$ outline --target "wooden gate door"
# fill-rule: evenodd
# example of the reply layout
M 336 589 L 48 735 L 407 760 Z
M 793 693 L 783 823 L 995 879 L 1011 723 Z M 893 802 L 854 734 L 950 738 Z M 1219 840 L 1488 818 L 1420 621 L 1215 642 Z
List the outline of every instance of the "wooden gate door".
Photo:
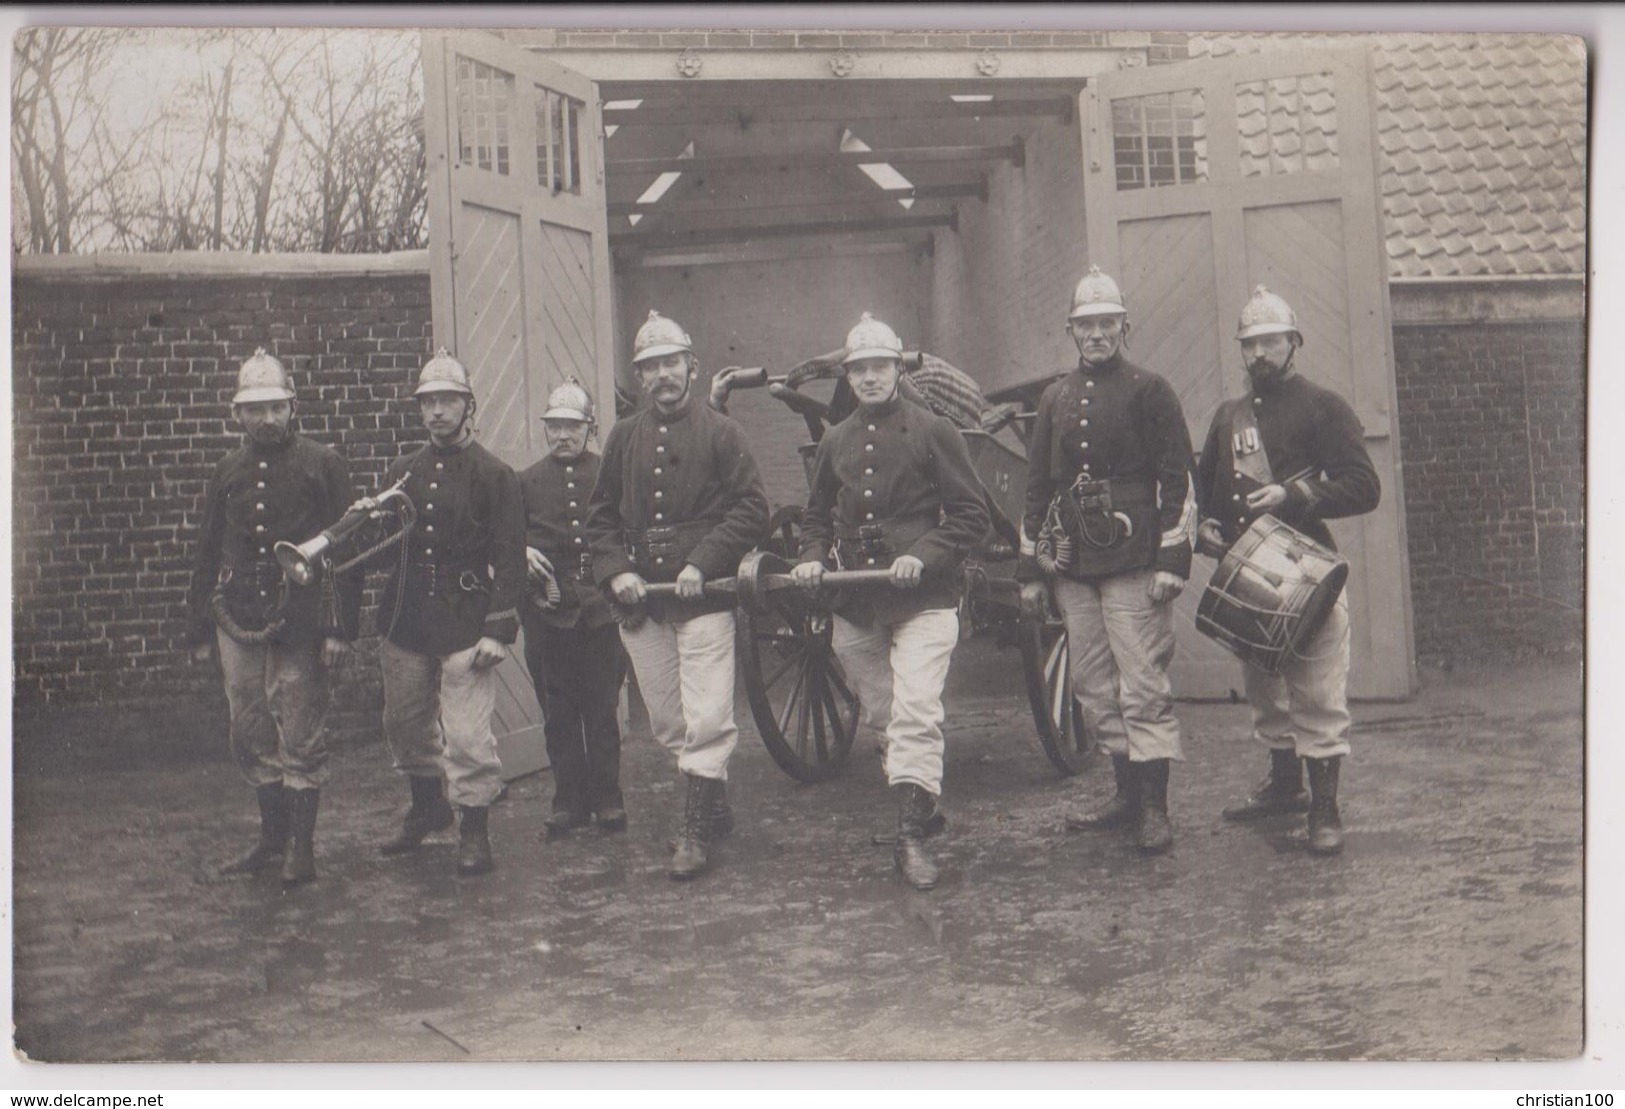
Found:
M 1359 415 L 1382 484 L 1383 502 L 1373 515 L 1331 524 L 1338 544 L 1351 563 L 1349 594 L 1353 641 L 1350 692 L 1357 697 L 1402 698 L 1413 692 L 1413 644 L 1383 231 L 1378 201 L 1368 58 L 1364 49 L 1285 51 L 1120 71 L 1091 81 L 1080 99 L 1089 259 L 1120 280 L 1130 309 L 1134 360 L 1169 378 L 1180 395 L 1197 450 L 1219 402 L 1247 388 L 1235 333 L 1240 310 L 1258 283 L 1285 297 L 1297 311 L 1306 341 L 1298 356 L 1299 371 L 1347 397 Z M 1214 565 L 1200 557 L 1181 602 L 1174 684 L 1179 695 L 1220 696 L 1240 687 L 1240 664 L 1194 629 L 1196 601 Z
M 550 390 L 572 375 L 589 387 L 607 424 L 613 414 L 613 348 L 600 108 L 594 82 L 482 32 L 424 32 L 422 38 L 434 342 L 451 350 L 469 368 L 477 394 L 480 441 L 518 471 L 545 451 L 539 418 Z M 537 702 L 518 648 L 498 669 L 497 729 L 506 778 L 545 766 Z

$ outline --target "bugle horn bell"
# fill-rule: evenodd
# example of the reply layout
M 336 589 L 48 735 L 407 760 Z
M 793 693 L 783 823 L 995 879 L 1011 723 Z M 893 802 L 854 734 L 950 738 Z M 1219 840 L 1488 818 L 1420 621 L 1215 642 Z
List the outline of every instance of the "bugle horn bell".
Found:
M 383 515 L 385 507 L 393 501 L 400 502 L 393 509 L 399 520 L 399 528 L 372 548 L 360 553 L 349 562 L 335 568 L 335 572 L 345 569 L 375 552 L 404 539 L 415 517 L 415 508 L 403 488 L 407 479 L 403 479 L 380 493 L 370 508 L 355 508 L 317 536 L 300 544 L 283 541 L 274 546 L 274 555 L 289 581 L 300 586 L 308 586 L 315 581 L 322 557 L 343 542 L 368 521 Z

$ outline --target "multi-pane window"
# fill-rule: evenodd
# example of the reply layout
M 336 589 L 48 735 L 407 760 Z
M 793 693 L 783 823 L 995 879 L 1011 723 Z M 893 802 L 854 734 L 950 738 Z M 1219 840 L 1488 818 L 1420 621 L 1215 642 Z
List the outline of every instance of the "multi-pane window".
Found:
M 458 158 L 460 162 L 502 175 L 509 174 L 509 120 L 514 91 L 514 76 L 484 63 L 465 57 L 457 57 Z
M 584 103 L 537 85 L 535 90 L 537 148 L 536 153 L 536 170 L 539 184 L 556 194 L 563 192 L 579 194 L 581 190 L 581 176 L 579 132 Z
M 1206 180 L 1209 174 L 1203 97 L 1200 90 L 1177 91 L 1116 99 L 1111 102 L 1113 139 L 1118 190 L 1125 190 L 1183 184 Z

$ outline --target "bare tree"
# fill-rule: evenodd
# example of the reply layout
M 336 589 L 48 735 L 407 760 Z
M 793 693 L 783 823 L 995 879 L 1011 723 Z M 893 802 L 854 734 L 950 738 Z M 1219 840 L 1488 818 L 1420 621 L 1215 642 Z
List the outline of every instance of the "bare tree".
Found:
M 388 251 L 421 247 L 426 239 L 426 198 L 422 138 L 413 120 L 421 114 L 421 86 L 414 34 L 325 30 L 222 29 L 182 31 L 41 28 L 18 35 L 13 80 L 14 249 L 31 251 L 114 250 Z M 159 89 L 145 85 L 134 91 L 149 108 L 137 122 L 118 103 L 118 81 L 130 96 L 128 72 L 158 48 L 197 67 L 196 77 Z

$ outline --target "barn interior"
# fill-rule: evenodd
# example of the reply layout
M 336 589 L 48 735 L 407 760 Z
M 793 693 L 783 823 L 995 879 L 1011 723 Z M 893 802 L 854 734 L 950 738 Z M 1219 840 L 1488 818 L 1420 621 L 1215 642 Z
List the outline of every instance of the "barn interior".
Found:
M 988 393 L 1065 368 L 1075 358 L 1061 324 L 1070 287 L 1084 265 L 1083 181 L 1077 113 L 1082 80 L 872 81 L 849 85 L 789 80 L 710 82 L 602 82 L 609 234 L 614 270 L 616 366 L 628 375 L 630 337 L 651 309 L 680 321 L 692 333 L 704 381 L 726 366 L 761 366 L 776 374 L 840 344 L 864 310 L 893 325 L 910 349 L 926 349 L 973 375 Z M 750 434 L 774 503 L 798 503 L 806 495 L 799 462 L 785 444 L 807 437 L 800 419 L 761 391 L 736 391 L 729 406 Z

